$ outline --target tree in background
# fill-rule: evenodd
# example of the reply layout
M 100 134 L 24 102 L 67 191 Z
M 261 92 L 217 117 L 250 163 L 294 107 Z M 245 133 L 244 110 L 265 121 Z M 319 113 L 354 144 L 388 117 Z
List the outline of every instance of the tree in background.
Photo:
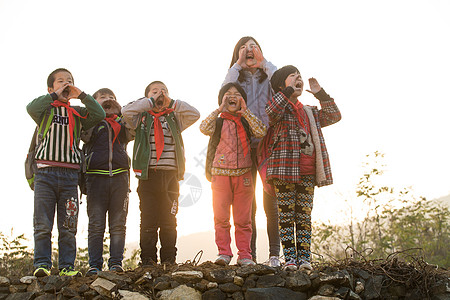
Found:
M 450 257 L 448 247 L 450 243 L 450 215 L 449 208 L 433 201 L 429 201 L 423 197 L 416 197 L 410 188 L 404 188 L 398 191 L 394 188 L 384 184 L 382 178 L 385 169 L 383 153 L 375 152 L 366 156 L 368 161 L 364 163 L 364 172 L 356 187 L 356 194 L 354 198 L 346 201 L 350 217 L 347 223 L 334 225 L 322 223 L 315 225 L 313 239 L 313 251 L 323 256 L 318 259 L 326 262 L 329 258 L 340 259 L 348 256 L 346 249 L 351 248 L 353 253 L 359 253 L 364 256 L 368 256 L 372 259 L 383 258 L 392 253 L 413 248 L 420 248 L 424 257 L 427 262 L 443 266 L 450 266 Z M 363 216 L 359 220 L 354 216 Z

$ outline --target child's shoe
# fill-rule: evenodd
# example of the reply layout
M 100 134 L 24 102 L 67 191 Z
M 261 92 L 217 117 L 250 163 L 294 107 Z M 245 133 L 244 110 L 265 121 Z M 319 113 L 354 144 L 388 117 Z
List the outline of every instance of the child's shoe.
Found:
M 256 265 L 256 263 L 251 259 L 247 258 L 237 259 L 237 264 L 240 266 L 249 266 Z
M 223 266 L 229 265 L 229 264 L 231 260 L 231 256 L 225 255 L 219 255 L 217 259 L 215 260 L 215 264 L 217 264 Z
M 100 270 L 99 268 L 94 267 L 90 267 L 86 273 L 85 276 L 86 277 L 97 275 Z
M 118 273 L 122 273 L 124 272 L 124 268 L 123 270 L 122 266 L 118 265 L 114 265 L 110 267 L 109 270 L 110 271 L 116 272 Z
M 295 271 L 297 270 L 297 266 L 294 259 L 292 259 L 288 260 L 285 264 L 284 263 L 283 270 L 288 271 Z
M 61 276 L 65 276 L 78 277 L 82 276 L 82 273 L 78 271 L 75 271 L 73 267 L 69 267 L 61 269 L 59 275 Z
M 37 277 L 42 277 L 49 276 L 51 272 L 47 265 L 41 265 L 34 271 L 33 275 Z
M 311 266 L 310 262 L 309 262 L 305 260 L 301 259 L 299 262 L 299 270 L 307 270 L 311 271 L 312 270 L 312 266 Z
M 280 267 L 281 265 L 281 263 L 278 256 L 270 256 L 269 259 L 268 264 L 267 262 L 268 266 L 273 267 Z

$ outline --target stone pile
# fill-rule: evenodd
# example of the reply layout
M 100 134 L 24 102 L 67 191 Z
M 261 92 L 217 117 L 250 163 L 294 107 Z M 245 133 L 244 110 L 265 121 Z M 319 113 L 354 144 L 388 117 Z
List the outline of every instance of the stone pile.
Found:
M 372 274 L 362 269 L 350 269 L 338 270 L 327 268 L 317 271 L 302 271 L 288 272 L 260 264 L 253 266 L 242 267 L 232 266 L 222 267 L 207 262 L 197 266 L 190 264 L 139 268 L 120 274 L 107 271 L 91 277 L 61 277 L 56 275 L 40 278 L 29 276 L 21 278 L 10 278 L 0 277 L 0 300 L 86 299 L 90 300 L 107 299 L 168 299 L 209 299 L 213 300 L 228 299 L 259 299 L 300 299 L 323 300 L 346 299 L 350 300 L 367 299 L 430 299 L 439 300 L 450 299 L 450 283 L 448 273 L 437 280 L 429 290 L 424 292 L 420 287 L 401 284 L 392 280 L 387 276 Z

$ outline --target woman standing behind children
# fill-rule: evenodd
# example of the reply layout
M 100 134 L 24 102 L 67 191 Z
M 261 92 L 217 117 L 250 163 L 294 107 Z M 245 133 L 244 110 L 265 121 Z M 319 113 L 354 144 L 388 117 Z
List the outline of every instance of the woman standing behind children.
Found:
M 274 72 L 271 82 L 275 95 L 267 104 L 266 111 L 273 129 L 273 138 L 269 147 L 270 156 L 267 162 L 267 176 L 266 180 L 274 186 L 279 209 L 280 236 L 286 261 L 285 268 L 289 270 L 296 270 L 298 265 L 301 268 L 311 269 L 310 258 L 311 234 L 311 211 L 313 206 L 314 186 L 323 186 L 332 184 L 332 178 L 329 160 L 321 128 L 338 122 L 341 118 L 340 112 L 332 98 L 321 88 L 316 79 L 309 78 L 310 92 L 320 101 L 321 111 L 317 107 L 305 106 L 297 99 L 302 93 L 304 84 L 298 69 L 293 66 L 286 66 Z
M 270 84 L 270 78 L 277 68 L 271 63 L 265 59 L 258 43 L 253 37 L 247 36 L 241 38 L 235 46 L 231 63 L 223 85 L 230 82 L 238 82 L 247 95 L 247 102 L 249 110 L 267 126 L 269 125 L 269 120 L 265 110 L 265 105 L 272 96 L 272 90 Z M 278 229 L 278 212 L 276 200 L 274 197 L 264 191 L 263 196 L 263 200 L 264 208 L 267 219 L 267 231 L 269 242 L 269 265 L 275 267 L 280 266 L 279 256 L 280 250 L 280 241 Z M 252 240 L 251 244 L 252 252 L 252 258 L 256 263 L 256 225 L 255 221 L 256 209 L 256 199 L 254 196 L 252 206 Z M 257 166 L 257 159 L 256 150 L 260 139 L 253 137 L 251 141 L 252 173 L 253 182 L 256 182 Z
M 130 103 L 123 108 L 122 112 L 127 125 L 130 129 L 135 130 L 135 139 L 133 153 L 133 169 L 139 181 L 138 190 L 140 201 L 141 220 L 140 233 L 141 261 L 142 265 L 151 265 L 157 262 L 157 246 L 158 236 L 161 244 L 160 255 L 160 262 L 166 264 L 172 264 L 176 262 L 176 252 L 177 229 L 176 215 L 178 211 L 179 181 L 183 179 L 185 168 L 184 147 L 181 132 L 197 121 L 200 116 L 199 111 L 184 101 L 170 99 L 168 89 L 162 81 L 154 81 L 145 88 L 145 97 Z
M 235 228 L 235 236 L 238 253 L 237 263 L 242 266 L 256 264 L 252 259 L 250 244 L 252 232 L 251 223 L 251 210 L 254 191 L 254 181 L 251 175 L 252 163 L 250 151 L 250 136 L 263 137 L 266 132 L 266 127 L 246 106 L 247 97 L 245 92 L 238 83 L 227 83 L 220 90 L 218 99 L 219 108 L 212 112 L 200 125 L 201 133 L 211 136 L 207 151 L 206 172 L 207 179 L 212 182 L 213 202 L 215 229 L 215 239 L 220 256 L 214 262 L 220 265 L 228 265 L 233 255 L 230 246 L 231 241 L 230 232 L 230 206 L 233 206 L 233 217 Z

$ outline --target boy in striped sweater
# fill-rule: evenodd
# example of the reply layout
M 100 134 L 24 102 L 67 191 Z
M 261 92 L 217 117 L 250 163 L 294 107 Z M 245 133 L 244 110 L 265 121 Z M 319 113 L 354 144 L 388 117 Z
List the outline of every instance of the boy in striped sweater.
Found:
M 58 241 L 59 256 L 58 267 L 61 275 L 73 276 L 82 275 L 73 269 L 76 255 L 76 236 L 79 206 L 78 197 L 78 182 L 81 160 L 81 152 L 79 145 L 81 128 L 88 129 L 106 117 L 102 107 L 93 98 L 74 86 L 73 76 L 68 70 L 60 68 L 55 70 L 47 78 L 48 94 L 38 97 L 27 105 L 27 111 L 35 122 L 41 126 L 49 126 L 37 147 L 35 157 L 38 169 L 35 176 L 34 199 L 34 216 L 33 220 L 34 230 L 34 275 L 40 277 L 50 275 L 50 270 L 52 266 L 51 255 L 51 234 L 53 226 L 55 211 L 57 211 Z M 85 107 L 70 106 L 69 100 L 79 98 Z M 48 119 L 51 124 L 40 124 L 46 114 L 50 114 Z
M 199 111 L 184 101 L 171 99 L 166 85 L 160 81 L 154 81 L 145 88 L 145 97 L 130 103 L 123 107 L 122 112 L 127 127 L 135 132 L 135 137 L 132 162 L 134 171 L 139 182 L 137 191 L 140 199 L 141 222 L 140 229 L 141 265 L 150 265 L 157 262 L 157 246 L 158 236 L 161 244 L 160 255 L 160 262 L 171 264 L 176 262 L 176 252 L 177 227 L 176 216 L 178 209 L 179 181 L 183 179 L 185 168 L 184 147 L 181 132 L 197 121 L 200 116 Z

